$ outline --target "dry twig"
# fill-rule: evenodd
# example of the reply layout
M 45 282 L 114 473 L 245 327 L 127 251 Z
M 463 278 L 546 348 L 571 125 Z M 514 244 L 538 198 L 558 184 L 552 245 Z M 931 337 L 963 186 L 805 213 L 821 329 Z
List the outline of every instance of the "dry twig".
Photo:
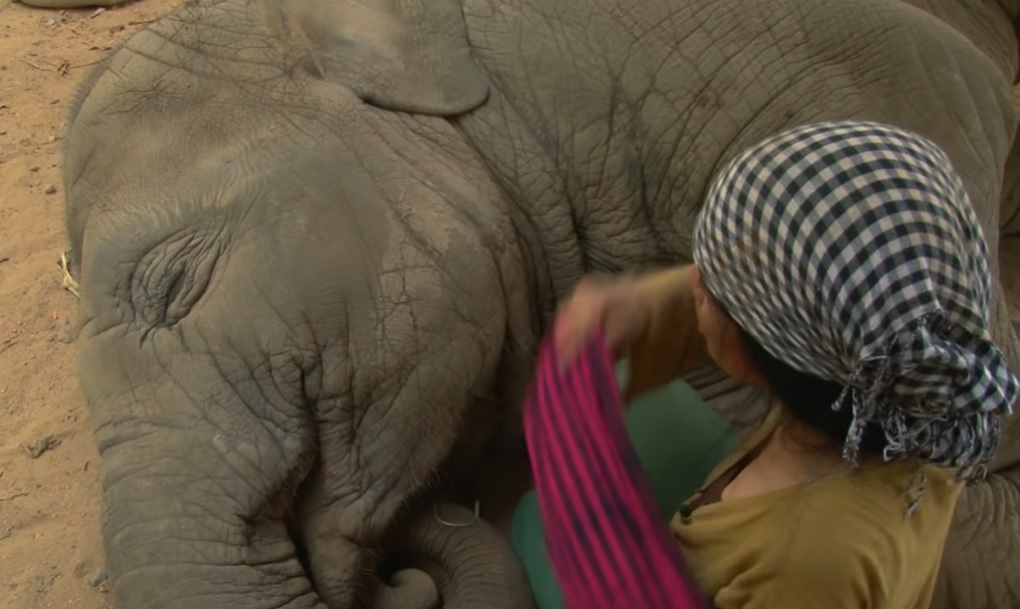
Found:
M 20 58 L 22 62 L 23 62 L 31 67 L 39 70 L 46 71 L 46 68 L 40 66 L 24 58 Z
M 76 298 L 80 298 L 80 286 L 70 273 L 69 264 L 67 253 L 63 251 L 58 264 L 62 272 L 62 283 L 63 287 L 72 293 Z

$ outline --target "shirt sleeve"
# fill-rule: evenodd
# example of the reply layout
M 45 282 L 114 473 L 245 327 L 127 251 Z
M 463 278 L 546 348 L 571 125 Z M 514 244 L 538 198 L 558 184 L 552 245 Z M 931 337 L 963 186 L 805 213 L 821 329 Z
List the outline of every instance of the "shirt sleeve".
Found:
M 628 402 L 647 392 L 662 386 L 686 373 L 711 363 L 706 344 L 698 329 L 692 283 L 693 265 L 685 265 L 650 274 L 641 280 L 641 287 L 652 307 L 649 328 L 632 346 L 628 358 L 630 362 L 630 372 L 624 398 Z
M 790 520 L 790 530 L 785 537 L 777 532 L 774 554 L 762 559 L 768 563 L 747 572 L 719 590 L 715 595 L 714 603 L 717 609 L 781 609 L 792 608 L 867 609 L 886 606 L 884 572 L 878 560 L 883 545 L 867 522 L 855 526 L 855 520 L 832 518 L 840 511 L 833 506 L 823 507 L 806 502 Z

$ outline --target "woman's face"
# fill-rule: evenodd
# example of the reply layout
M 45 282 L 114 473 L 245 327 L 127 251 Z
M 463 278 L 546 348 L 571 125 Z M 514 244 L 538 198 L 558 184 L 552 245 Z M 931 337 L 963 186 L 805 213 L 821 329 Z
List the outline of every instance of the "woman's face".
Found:
M 764 380 L 751 360 L 744 345 L 739 327 L 706 289 L 703 283 L 699 270 L 695 267 L 692 278 L 692 285 L 699 331 L 704 339 L 710 356 L 725 373 L 738 382 L 755 385 L 762 385 Z

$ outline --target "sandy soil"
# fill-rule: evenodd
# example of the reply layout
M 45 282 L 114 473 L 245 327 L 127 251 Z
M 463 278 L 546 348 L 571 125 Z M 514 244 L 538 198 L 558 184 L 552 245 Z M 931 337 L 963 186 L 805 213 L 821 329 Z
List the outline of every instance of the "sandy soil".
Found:
M 0 0 L 0 273 L 0 539 L 0 609 L 40 609 L 54 607 L 107 608 L 98 525 L 99 495 L 97 456 L 74 370 L 75 297 L 63 288 L 57 262 L 63 249 L 63 194 L 59 150 L 67 104 L 89 68 L 121 40 L 179 4 L 182 0 L 144 0 L 113 10 L 46 11 Z
M 61 184 L 59 145 L 67 103 L 90 67 L 120 41 L 183 0 L 144 0 L 112 10 L 43 11 L 0 0 L 0 194 L 0 368 L 0 609 L 38 609 L 56 607 L 103 609 L 107 604 L 98 528 L 99 494 L 96 453 L 74 370 L 75 297 L 63 288 L 57 263 L 63 247 L 63 191 Z M 1020 245 L 1010 265 L 1016 280 L 1012 285 L 1020 294 Z

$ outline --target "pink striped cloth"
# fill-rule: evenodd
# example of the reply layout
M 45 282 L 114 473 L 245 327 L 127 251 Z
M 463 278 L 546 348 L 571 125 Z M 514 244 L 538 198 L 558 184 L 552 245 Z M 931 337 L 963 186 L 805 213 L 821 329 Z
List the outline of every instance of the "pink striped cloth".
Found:
M 626 432 L 613 363 L 601 336 L 590 342 L 576 360 L 564 370 L 559 365 L 551 338 L 546 340 L 539 359 L 536 377 L 525 403 L 524 425 L 549 556 L 568 609 L 706 609 L 710 606 L 692 578 L 681 551 L 658 513 L 651 488 Z

